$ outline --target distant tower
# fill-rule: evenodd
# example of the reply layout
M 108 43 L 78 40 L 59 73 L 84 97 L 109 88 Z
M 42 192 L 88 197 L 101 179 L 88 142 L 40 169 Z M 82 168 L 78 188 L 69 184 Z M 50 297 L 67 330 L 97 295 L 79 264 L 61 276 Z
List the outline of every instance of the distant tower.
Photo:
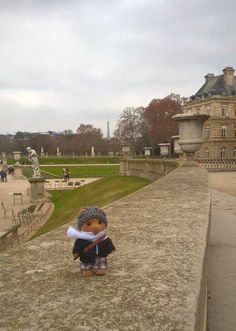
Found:
M 107 123 L 107 139 L 110 139 L 110 133 L 109 124 L 109 120 Z

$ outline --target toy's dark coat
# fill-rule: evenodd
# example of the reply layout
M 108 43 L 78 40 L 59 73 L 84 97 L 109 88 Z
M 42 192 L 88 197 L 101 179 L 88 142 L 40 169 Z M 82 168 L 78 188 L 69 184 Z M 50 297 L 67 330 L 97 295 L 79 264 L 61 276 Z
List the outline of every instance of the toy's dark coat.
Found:
M 77 239 L 75 242 L 73 249 L 73 254 L 78 254 L 80 257 L 80 261 L 84 263 L 94 263 L 96 257 L 105 257 L 113 251 L 115 250 L 115 248 L 112 242 L 109 238 L 107 238 L 99 243 L 95 246 L 85 253 L 83 253 L 84 248 L 90 244 L 91 244 L 91 241 L 86 240 L 82 239 Z

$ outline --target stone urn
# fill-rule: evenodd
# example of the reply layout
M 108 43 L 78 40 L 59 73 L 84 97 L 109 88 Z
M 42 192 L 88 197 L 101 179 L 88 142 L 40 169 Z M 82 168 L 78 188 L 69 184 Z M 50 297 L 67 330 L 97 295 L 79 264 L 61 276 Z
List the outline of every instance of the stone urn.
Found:
M 129 156 L 130 152 L 130 144 L 123 143 L 121 146 L 122 148 L 122 155 L 125 156 Z
M 170 154 L 169 153 L 170 143 L 161 143 L 157 145 L 161 146 L 160 147 L 160 152 L 161 156 L 166 157 Z
M 178 114 L 172 117 L 178 122 L 179 132 L 179 145 L 182 150 L 186 155 L 186 160 L 182 166 L 197 166 L 197 164 L 194 160 L 194 154 L 200 149 L 202 142 L 202 130 L 205 120 L 209 119 L 210 115 L 203 113 L 202 114 L 196 113 L 185 113 L 183 114 Z
M 151 151 L 152 147 L 143 147 L 144 151 L 144 155 L 146 156 L 150 156 L 151 155 Z
M 17 160 L 19 162 L 21 158 L 21 152 L 19 151 L 14 151 L 13 154 L 14 159 L 17 163 Z
M 174 153 L 178 155 L 180 158 L 183 154 L 183 152 L 181 148 L 180 149 L 179 140 L 179 135 L 175 135 L 177 136 L 172 136 L 171 139 L 173 140 L 174 146 Z
M 14 173 L 13 178 L 17 180 L 25 178 L 24 177 L 22 173 L 22 169 L 23 167 L 19 161 L 20 161 L 21 157 L 21 152 L 19 151 L 13 151 L 13 157 L 16 162 L 15 161 L 14 168 Z

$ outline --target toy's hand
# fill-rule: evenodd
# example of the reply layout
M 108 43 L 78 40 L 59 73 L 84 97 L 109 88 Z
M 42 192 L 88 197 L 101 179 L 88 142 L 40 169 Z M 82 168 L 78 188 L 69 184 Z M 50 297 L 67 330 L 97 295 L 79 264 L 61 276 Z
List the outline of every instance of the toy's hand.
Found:
M 73 260 L 76 260 L 79 256 L 79 254 L 77 253 L 73 253 Z

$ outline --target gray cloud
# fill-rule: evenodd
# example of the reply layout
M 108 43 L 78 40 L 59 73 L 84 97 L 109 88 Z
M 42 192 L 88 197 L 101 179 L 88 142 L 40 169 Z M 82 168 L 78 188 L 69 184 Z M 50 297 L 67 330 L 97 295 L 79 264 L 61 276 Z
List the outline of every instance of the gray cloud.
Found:
M 188 96 L 196 92 L 203 83 L 203 76 L 210 71 L 219 74 L 226 65 L 235 66 L 235 50 L 234 37 L 236 25 L 234 17 L 236 6 L 235 1 L 185 0 L 82 0 L 72 1 L 13 0 L 0 2 L 0 61 L 1 65 L 0 86 L 0 113 L 2 120 L 0 126 L 0 133 L 13 132 L 18 130 L 43 131 L 51 129 L 60 130 L 67 128 L 76 129 L 80 123 L 90 123 L 102 129 L 105 133 L 107 119 L 113 126 L 125 106 L 146 106 L 151 99 L 161 97 L 173 92 Z

